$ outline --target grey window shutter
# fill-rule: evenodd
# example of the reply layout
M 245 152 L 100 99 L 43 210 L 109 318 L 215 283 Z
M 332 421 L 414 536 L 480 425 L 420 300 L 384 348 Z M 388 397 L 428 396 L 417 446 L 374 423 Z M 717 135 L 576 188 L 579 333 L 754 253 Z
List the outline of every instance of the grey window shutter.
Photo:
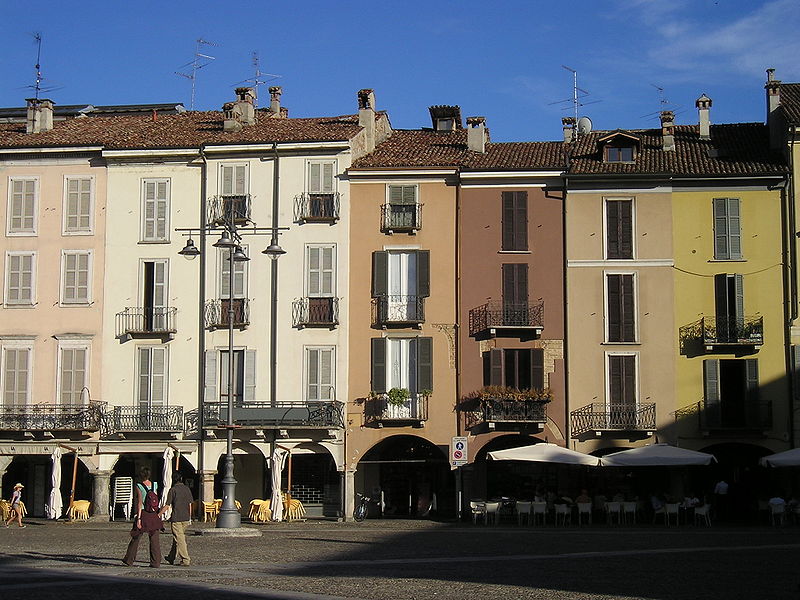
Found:
M 742 328 L 744 324 L 744 301 L 743 278 L 742 274 L 733 274 L 735 299 L 735 316 L 738 328 Z
M 321 176 L 321 163 L 309 163 L 309 191 L 312 193 L 319 193 L 322 191 Z
M 256 350 L 245 350 L 245 357 L 244 380 L 245 387 L 244 392 L 244 400 L 247 402 L 251 402 L 255 400 L 256 379 Z
M 326 193 L 334 193 L 334 163 L 329 162 L 322 165 L 322 183 L 321 192 Z
M 492 386 L 502 386 L 505 384 L 504 377 L 504 353 L 502 349 L 492 349 L 484 353 L 484 384 Z
M 759 422 L 758 418 L 760 413 L 759 390 L 758 363 L 758 359 L 745 359 L 746 389 L 746 417 L 748 426 L 756 426 Z
M 727 198 L 714 198 L 713 203 L 714 227 L 714 258 L 722 260 L 731 259 L 728 243 Z
M 720 399 L 720 388 L 719 381 L 720 361 L 717 359 L 708 359 L 703 361 L 705 406 L 706 422 L 710 427 L 719 427 L 721 423 Z
M 416 252 L 417 264 L 417 292 L 420 297 L 430 297 L 430 251 L 426 250 L 421 250 Z
M 386 348 L 387 340 L 384 338 L 372 338 L 371 343 L 371 388 L 374 393 L 386 393 Z
M 139 379 L 138 400 L 140 407 L 149 408 L 149 405 L 151 396 L 150 392 L 151 376 L 151 357 L 150 348 L 144 347 L 138 348 L 138 375 Z
M 729 247 L 729 259 L 739 259 L 742 257 L 741 244 L 740 205 L 740 200 L 736 198 L 729 198 L 727 201 L 728 225 Z
M 607 253 L 607 258 L 611 259 L 620 258 L 619 231 L 619 202 L 615 201 L 607 201 L 606 206 Z
M 217 350 L 205 350 L 205 373 L 204 398 L 205 402 L 218 402 L 220 398 L 217 391 L 218 376 L 217 375 Z
M 514 208 L 513 204 L 514 196 L 513 192 L 502 192 L 502 250 L 514 250 Z
M 388 253 L 385 251 L 377 251 L 373 253 L 373 286 L 372 293 L 373 297 L 385 296 L 388 292 Z
M 247 193 L 247 180 L 246 175 L 247 171 L 245 165 L 237 165 L 235 168 L 235 188 L 234 195 L 242 195 Z
M 168 378 L 167 349 L 163 347 L 155 347 L 151 349 L 152 362 L 151 363 L 151 406 L 165 406 L 167 403 L 167 386 Z
M 613 342 L 618 342 L 622 341 L 622 306 L 621 297 L 622 293 L 621 288 L 621 275 L 609 274 L 607 277 L 607 293 L 608 309 L 607 313 L 608 325 L 608 341 Z
M 417 391 L 428 390 L 433 390 L 433 343 L 431 337 L 421 337 L 417 339 Z
M 234 179 L 233 166 L 221 166 L 222 190 L 222 195 L 232 195 L 234 192 L 234 185 L 233 181 Z
M 793 394 L 796 401 L 800 399 L 800 346 L 796 345 L 791 346 L 792 356 L 792 372 L 791 374 L 793 386 Z
M 528 250 L 528 197 L 526 191 L 514 192 L 514 250 Z
M 621 321 L 622 329 L 622 341 L 633 342 L 636 340 L 635 331 L 634 288 L 633 283 L 634 279 L 633 275 L 621 275 L 621 305 L 622 317 Z
M 635 406 L 636 402 L 636 388 L 635 373 L 636 357 L 633 355 L 613 355 L 609 357 L 609 377 L 610 399 L 612 404 L 619 404 L 629 406 Z
M 542 390 L 546 388 L 544 372 L 544 350 L 540 348 L 533 348 L 531 351 L 531 389 Z

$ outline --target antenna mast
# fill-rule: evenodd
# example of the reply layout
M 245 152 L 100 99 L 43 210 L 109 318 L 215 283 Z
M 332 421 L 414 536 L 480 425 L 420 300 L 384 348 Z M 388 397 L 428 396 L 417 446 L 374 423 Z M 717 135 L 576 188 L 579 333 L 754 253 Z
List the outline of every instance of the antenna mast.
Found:
M 39 100 L 39 96 L 41 89 L 42 75 L 40 61 L 41 56 L 42 38 L 41 33 L 37 32 L 33 34 L 34 39 L 37 44 L 37 57 L 35 66 L 36 74 L 35 83 L 33 87 L 35 94 L 35 99 Z
M 191 95 L 190 110 L 194 110 L 195 97 L 196 93 L 196 87 L 197 71 L 213 62 L 217 58 L 200 52 L 203 46 L 218 47 L 215 43 L 199 38 L 196 41 L 196 49 L 193 60 L 178 68 L 183 69 L 190 67 L 190 73 L 185 73 L 177 70 L 175 73 L 176 74 L 190 80 L 192 87 Z
M 582 101 L 591 94 L 586 90 L 578 87 L 577 75 L 577 71 L 566 65 L 561 65 L 563 69 L 568 71 L 572 74 L 573 82 L 572 97 L 570 98 L 549 103 L 549 105 L 556 105 L 561 104 L 563 110 L 569 110 L 569 105 L 571 105 L 574 121 L 576 125 L 575 136 L 579 133 L 577 128 L 579 109 L 585 105 L 601 102 L 601 100 L 595 100 L 588 102 Z
M 238 83 L 251 83 L 255 91 L 255 107 L 258 107 L 258 94 L 259 86 L 273 80 L 281 77 L 281 75 L 262 72 L 260 68 L 259 56 L 257 51 L 253 51 L 251 55 L 253 60 L 251 60 L 254 70 L 254 76 L 250 78 L 246 79 Z

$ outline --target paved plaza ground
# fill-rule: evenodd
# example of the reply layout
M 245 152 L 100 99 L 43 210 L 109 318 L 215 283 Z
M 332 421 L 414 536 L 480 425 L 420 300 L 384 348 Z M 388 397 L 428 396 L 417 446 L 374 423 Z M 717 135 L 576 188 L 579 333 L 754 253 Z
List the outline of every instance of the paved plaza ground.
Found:
M 147 543 L 140 544 L 139 562 L 131 569 L 120 563 L 128 540 L 129 523 L 57 523 L 31 519 L 26 529 L 0 529 L 0 598 L 23 597 L 35 600 L 167 598 L 171 600 L 269 598 L 453 599 L 477 598 L 608 599 L 800 599 L 800 527 L 739 526 L 706 528 L 653 526 L 515 527 L 392 520 L 346 523 L 315 521 L 300 523 L 255 525 L 264 536 L 252 538 L 193 536 L 189 538 L 192 567 L 147 568 Z M 164 554 L 169 548 L 169 533 L 160 538 Z

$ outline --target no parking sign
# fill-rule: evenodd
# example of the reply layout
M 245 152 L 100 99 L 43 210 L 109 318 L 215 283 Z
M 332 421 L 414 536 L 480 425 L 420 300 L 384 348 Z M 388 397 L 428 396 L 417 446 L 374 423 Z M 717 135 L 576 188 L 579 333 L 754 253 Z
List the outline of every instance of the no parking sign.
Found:
M 459 436 L 454 436 L 451 441 L 450 452 L 450 458 L 451 466 L 456 467 L 467 464 L 468 458 L 467 437 Z

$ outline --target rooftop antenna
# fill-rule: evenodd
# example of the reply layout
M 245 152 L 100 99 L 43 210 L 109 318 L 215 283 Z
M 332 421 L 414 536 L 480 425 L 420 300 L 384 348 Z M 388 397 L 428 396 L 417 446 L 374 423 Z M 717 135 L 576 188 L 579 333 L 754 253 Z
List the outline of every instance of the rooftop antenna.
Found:
M 552 105 L 563 104 L 563 110 L 570 110 L 570 104 L 576 124 L 578 121 L 578 115 L 580 107 L 600 102 L 602 100 L 595 100 L 587 102 L 582 101 L 591 94 L 588 91 L 578 86 L 577 71 L 566 65 L 561 65 L 562 68 L 572 73 L 573 81 L 573 92 L 571 98 L 561 100 L 549 103 L 548 105 Z
M 668 110 L 672 110 L 676 116 L 686 111 L 681 106 L 671 102 L 665 97 L 665 88 L 651 83 L 650 85 L 658 91 L 659 99 L 659 110 L 641 116 L 640 118 L 658 117 L 662 111 Z
M 273 80 L 281 77 L 281 75 L 262 72 L 260 68 L 258 51 L 252 51 L 252 60 L 251 60 L 254 70 L 254 76 L 239 82 L 236 85 L 247 83 L 251 84 L 255 90 L 255 106 L 258 107 L 258 92 L 259 86 Z
M 34 40 L 37 45 L 37 55 L 35 67 L 36 73 L 34 85 L 23 86 L 24 89 L 29 89 L 33 90 L 35 99 L 39 100 L 39 97 L 42 92 L 46 93 L 57 89 L 61 89 L 62 86 L 52 86 L 48 87 L 41 85 L 45 78 L 42 76 L 41 67 L 41 58 L 42 38 L 41 33 L 37 32 L 32 34 Z
M 190 73 L 185 73 L 177 70 L 175 74 L 189 79 L 192 83 L 192 87 L 190 109 L 194 110 L 196 87 L 197 71 L 213 62 L 217 58 L 201 52 L 202 46 L 219 47 L 215 43 L 199 38 L 196 41 L 196 49 L 193 60 L 179 67 L 179 69 L 185 69 L 190 66 Z

